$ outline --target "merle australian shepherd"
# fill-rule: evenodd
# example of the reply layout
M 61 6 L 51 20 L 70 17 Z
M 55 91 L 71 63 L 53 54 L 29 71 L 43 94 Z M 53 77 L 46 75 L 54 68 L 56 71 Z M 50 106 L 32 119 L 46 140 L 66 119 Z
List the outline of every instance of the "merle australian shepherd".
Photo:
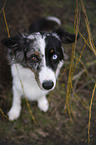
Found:
M 42 18 L 36 21 L 30 26 L 29 30 L 30 32 L 26 34 L 17 34 L 17 35 L 10 38 L 6 38 L 2 40 L 2 42 L 5 46 L 9 48 L 8 51 L 8 58 L 11 66 L 11 70 L 13 78 L 13 101 L 12 106 L 9 112 L 8 111 L 9 120 L 13 120 L 17 119 L 20 115 L 21 107 L 21 97 L 25 94 L 28 100 L 37 101 L 38 105 L 38 106 L 42 111 L 46 112 L 48 110 L 49 104 L 46 96 L 50 90 L 51 91 L 55 88 L 56 84 L 56 81 L 58 77 L 59 72 L 64 63 L 65 56 L 64 49 L 62 45 L 62 43 L 73 43 L 75 40 L 75 35 L 68 32 L 59 27 L 60 28 L 56 29 L 52 32 L 48 32 L 42 31 L 42 27 L 47 27 L 47 23 L 49 22 L 53 22 L 56 24 L 61 25 L 61 21 L 58 18 L 49 16 L 51 17 Z M 24 92 L 23 92 L 21 83 L 22 81 L 23 86 Z

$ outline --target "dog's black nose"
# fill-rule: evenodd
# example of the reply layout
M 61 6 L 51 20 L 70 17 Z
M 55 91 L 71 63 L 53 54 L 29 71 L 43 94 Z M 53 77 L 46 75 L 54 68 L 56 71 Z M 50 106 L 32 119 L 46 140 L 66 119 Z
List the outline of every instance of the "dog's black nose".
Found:
M 52 89 L 52 88 L 54 85 L 53 81 L 49 80 L 51 81 L 46 81 L 48 80 L 44 81 L 42 85 L 45 90 L 49 90 Z

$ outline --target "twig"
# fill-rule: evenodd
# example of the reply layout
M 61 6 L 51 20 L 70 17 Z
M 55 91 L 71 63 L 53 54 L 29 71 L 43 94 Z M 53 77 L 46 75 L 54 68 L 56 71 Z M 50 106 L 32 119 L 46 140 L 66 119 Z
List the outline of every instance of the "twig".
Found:
M 81 75 L 85 72 L 87 71 L 84 69 L 83 70 L 79 72 L 79 73 L 74 76 L 73 75 L 73 80 L 75 80 L 79 78 L 80 78 Z
M 7 0 L 5 0 L 4 4 L 0 11 L 0 15 L 1 14 L 5 7 Z
M 86 72 L 86 69 L 82 69 L 79 73 L 74 76 L 73 75 L 73 80 L 75 80 L 79 78 L 80 78 L 81 75 Z M 91 66 L 96 64 L 96 60 L 95 60 L 91 62 L 87 62 L 86 64 L 87 68 L 91 67 Z M 76 58 L 76 57 L 75 56 L 75 58 Z
M 17 64 L 15 64 L 17 71 L 18 75 L 21 85 L 22 89 L 26 102 L 27 106 L 33 120 L 35 125 L 37 124 L 34 117 L 30 108 L 30 106 L 27 100 L 24 90 L 23 84 L 21 80 L 20 79 L 18 69 Z M 10 36 L 10 34 L 7 22 L 4 9 L 3 7 L 3 15 L 6 27 L 8 35 L 9 38 Z M 0 112 L 1 112 L 3 116 L 7 118 L 7 116 L 3 114 L 5 113 L 2 112 L 2 109 L 0 107 Z M 13 52 L 12 50 L 12 55 L 14 55 Z
M 89 42 L 92 52 L 93 51 L 96 57 L 96 49 L 94 45 L 93 40 L 91 34 L 91 30 L 88 19 L 85 7 L 83 1 L 84 0 L 81 0 L 81 2 L 82 10 L 85 15 L 84 19 L 85 21 L 86 26 L 88 34 Z
M 88 145 L 89 145 L 90 141 L 90 136 L 89 138 L 90 132 L 90 126 L 91 114 L 92 105 L 95 92 L 96 86 L 96 82 L 95 84 L 92 95 L 90 104 L 89 111 L 89 116 L 88 129 Z
M 83 82 L 83 83 L 76 91 L 76 93 L 82 90 L 83 88 L 92 83 L 95 83 L 93 81 L 89 81 L 88 83 L 87 81 L 87 84 Z

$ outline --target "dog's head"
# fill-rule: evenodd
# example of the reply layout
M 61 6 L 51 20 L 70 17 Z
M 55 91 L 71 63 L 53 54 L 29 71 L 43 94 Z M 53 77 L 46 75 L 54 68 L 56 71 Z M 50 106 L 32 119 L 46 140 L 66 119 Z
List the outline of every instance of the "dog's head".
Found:
M 22 65 L 24 67 L 31 69 L 34 73 L 38 84 L 41 89 L 49 91 L 54 89 L 54 88 L 56 84 L 56 79 L 58 76 L 59 71 L 63 64 L 64 56 L 64 50 L 62 44 L 63 43 L 73 43 L 75 40 L 75 35 L 73 34 L 71 34 L 65 31 L 60 28 L 54 32 L 50 33 L 45 32 L 41 32 L 30 34 L 24 34 L 22 35 L 20 34 L 10 38 L 4 39 L 3 38 L 2 42 L 5 46 L 9 48 L 10 57 L 11 59 L 11 63 L 18 63 Z

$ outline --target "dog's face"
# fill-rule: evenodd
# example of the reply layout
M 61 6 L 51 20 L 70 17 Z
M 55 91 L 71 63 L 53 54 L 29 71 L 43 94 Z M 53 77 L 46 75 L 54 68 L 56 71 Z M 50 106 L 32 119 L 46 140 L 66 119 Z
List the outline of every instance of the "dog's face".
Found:
M 63 64 L 64 56 L 64 50 L 62 46 L 62 42 L 65 43 L 70 43 L 74 42 L 75 38 L 75 34 L 71 34 L 61 29 L 58 29 L 58 30 L 52 33 L 46 33 L 40 32 L 31 34 L 19 35 L 10 38 L 4 39 L 3 38 L 2 43 L 9 48 L 9 52 L 11 60 L 11 63 L 18 63 L 22 65 L 24 67 L 31 69 L 34 73 L 38 84 L 41 89 L 49 91 L 54 89 L 54 88 L 56 84 L 56 79 L 58 75 L 58 73 Z

